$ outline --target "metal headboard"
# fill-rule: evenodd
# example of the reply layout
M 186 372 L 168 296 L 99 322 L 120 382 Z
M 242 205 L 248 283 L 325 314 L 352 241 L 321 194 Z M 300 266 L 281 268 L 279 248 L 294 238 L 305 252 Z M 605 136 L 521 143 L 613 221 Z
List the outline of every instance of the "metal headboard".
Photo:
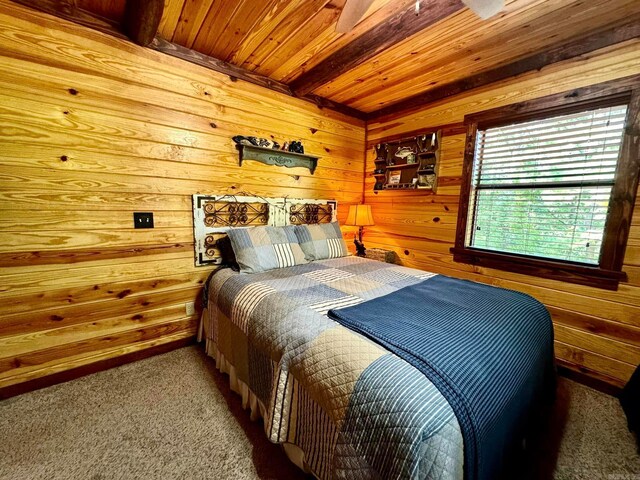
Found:
M 194 239 L 195 259 L 195 266 L 219 265 L 222 261 L 217 245 L 218 240 L 225 236 L 227 230 L 232 227 L 243 227 L 267 225 L 276 226 L 327 223 L 335 221 L 337 213 L 337 201 L 331 200 L 276 198 L 266 198 L 251 196 L 219 195 L 211 195 L 193 194 Z

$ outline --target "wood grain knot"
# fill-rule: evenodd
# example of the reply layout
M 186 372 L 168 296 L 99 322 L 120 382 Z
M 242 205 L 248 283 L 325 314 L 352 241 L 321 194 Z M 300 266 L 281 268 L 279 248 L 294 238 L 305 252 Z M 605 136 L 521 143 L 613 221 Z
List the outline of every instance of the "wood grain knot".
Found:
M 75 96 L 76 95 L 79 93 L 78 90 L 77 90 L 73 88 L 69 88 L 68 91 L 68 93 Z

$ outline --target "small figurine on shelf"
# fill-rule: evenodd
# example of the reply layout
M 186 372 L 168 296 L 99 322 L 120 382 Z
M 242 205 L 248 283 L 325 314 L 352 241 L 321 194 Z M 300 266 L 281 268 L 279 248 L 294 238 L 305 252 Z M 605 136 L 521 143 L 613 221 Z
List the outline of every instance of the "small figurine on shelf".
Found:
M 419 152 L 422 153 L 428 151 L 429 147 L 427 145 L 427 136 L 426 134 L 421 136 L 416 137 L 416 141 L 418 149 Z
M 406 160 L 409 156 L 414 154 L 413 149 L 409 147 L 402 147 L 398 149 L 394 155 L 394 156 L 402 159 L 406 161 Z
M 247 137 L 239 135 L 237 135 L 233 137 L 232 138 L 236 144 L 258 146 L 258 142 L 256 138 L 254 137 Z
M 378 144 L 375 146 L 376 160 L 385 160 L 387 156 L 388 150 L 387 144 Z
M 293 153 L 305 154 L 304 153 L 304 148 L 301 142 L 302 141 L 291 141 L 289 145 L 289 151 Z
M 264 138 L 258 138 L 251 136 L 247 136 L 237 135 L 231 138 L 237 145 L 257 146 L 265 148 L 278 149 L 280 148 L 280 144 L 278 142 Z
M 281 150 L 285 151 L 289 151 L 289 142 L 287 141 L 285 141 L 282 146 Z

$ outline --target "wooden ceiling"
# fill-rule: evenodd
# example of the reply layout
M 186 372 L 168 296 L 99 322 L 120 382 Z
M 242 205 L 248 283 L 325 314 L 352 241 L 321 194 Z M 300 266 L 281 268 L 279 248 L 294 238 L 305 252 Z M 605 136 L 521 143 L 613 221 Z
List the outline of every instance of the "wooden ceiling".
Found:
M 375 0 L 361 21 L 348 35 L 335 33 L 335 24 L 346 0 L 166 0 L 158 34 L 166 40 L 283 84 L 297 94 L 312 94 L 367 113 L 385 111 L 399 102 L 407 108 L 415 97 L 433 91 L 437 93 L 450 84 L 521 62 L 521 68 L 528 68 L 524 60 L 537 53 L 573 42 L 572 56 L 584 53 L 584 49 L 605 46 L 602 42 L 582 48 L 594 35 L 606 31 L 609 36 L 622 24 L 633 25 L 619 41 L 640 33 L 640 0 L 507 0 L 503 12 L 488 20 L 481 20 L 457 0 L 422 0 L 418 20 L 413 13 L 416 0 Z M 124 20 L 126 0 L 74 0 L 77 7 L 120 24 Z

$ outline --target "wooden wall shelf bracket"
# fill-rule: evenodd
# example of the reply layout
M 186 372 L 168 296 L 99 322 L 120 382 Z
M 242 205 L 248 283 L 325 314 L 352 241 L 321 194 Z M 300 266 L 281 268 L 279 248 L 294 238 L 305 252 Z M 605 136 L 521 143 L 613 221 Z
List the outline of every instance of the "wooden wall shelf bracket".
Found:
M 239 149 L 239 164 L 241 167 L 244 160 L 254 160 L 269 165 L 283 166 L 288 168 L 299 167 L 308 168 L 312 174 L 314 174 L 319 157 L 262 147 L 239 144 L 235 146 Z

